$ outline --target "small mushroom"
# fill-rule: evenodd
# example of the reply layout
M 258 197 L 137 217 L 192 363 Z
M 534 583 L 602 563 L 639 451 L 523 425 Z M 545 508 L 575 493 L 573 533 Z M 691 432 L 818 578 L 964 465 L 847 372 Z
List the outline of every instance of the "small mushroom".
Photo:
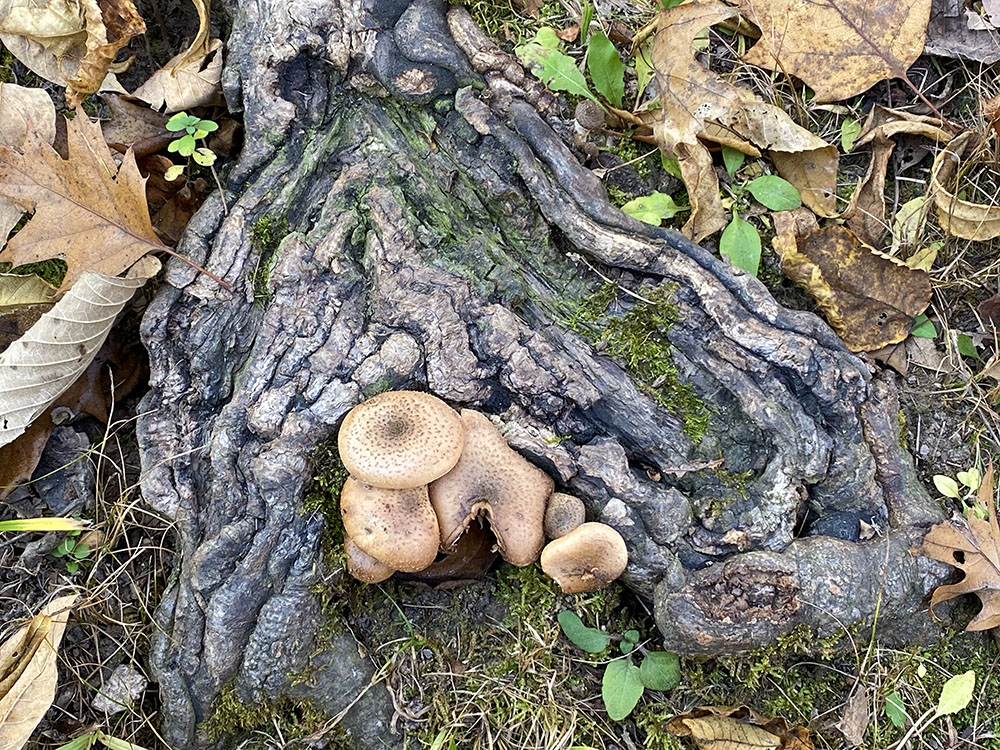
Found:
M 345 541 L 345 550 L 347 557 L 347 570 L 355 578 L 366 583 L 377 583 L 387 579 L 395 573 L 394 569 L 364 552 L 351 538 L 347 537 Z
M 541 553 L 541 566 L 544 572 L 556 581 L 564 593 L 573 594 L 597 590 L 606 586 L 620 576 L 628 563 L 628 553 L 624 540 L 616 530 L 602 523 L 589 522 L 581 525 L 567 534 L 550 542 Z
M 553 488 L 553 480 L 509 447 L 501 434 L 486 416 L 467 408 L 460 413 L 466 436 L 461 458 L 450 472 L 430 485 L 430 497 L 440 525 L 442 550 L 450 551 L 474 519 L 484 516 L 489 520 L 501 554 L 506 561 L 518 566 L 526 566 L 536 560 L 544 543 L 543 524 L 546 504 Z
M 339 431 L 338 446 L 341 460 L 351 475 L 368 485 L 393 489 L 405 489 L 424 485 L 448 472 L 456 463 L 461 455 L 464 439 L 461 420 L 457 412 L 433 395 L 412 391 L 389 391 L 374 397 L 356 406 L 347 414 Z
M 439 545 L 439 529 L 437 519 L 429 500 L 426 486 L 398 490 L 374 487 L 348 477 L 341 492 L 341 513 L 346 533 L 363 552 L 398 571 L 411 572 L 422 570 L 435 561 Z
M 552 495 L 547 506 L 544 523 L 545 535 L 552 540 L 563 536 L 584 523 L 586 519 L 586 511 L 582 500 L 569 494 L 556 492 Z

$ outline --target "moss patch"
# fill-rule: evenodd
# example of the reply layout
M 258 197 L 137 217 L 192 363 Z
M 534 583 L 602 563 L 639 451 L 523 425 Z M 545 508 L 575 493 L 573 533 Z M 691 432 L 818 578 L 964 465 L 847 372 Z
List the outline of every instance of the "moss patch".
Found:
M 60 259 L 52 259 L 15 267 L 8 263 L 0 263 L 0 273 L 20 275 L 37 275 L 48 283 L 57 287 L 61 285 L 67 271 L 67 265 L 65 261 Z
M 651 394 L 660 406 L 675 414 L 682 420 L 685 432 L 696 442 L 704 435 L 709 423 L 709 412 L 691 385 L 682 382 L 674 365 L 668 332 L 677 319 L 676 306 L 671 302 L 672 286 L 667 284 L 642 291 L 643 300 L 639 300 L 626 312 L 619 314 L 611 312 L 612 306 L 618 303 L 618 287 L 614 284 L 606 284 L 582 304 L 578 312 L 568 323 L 575 330 L 595 340 L 607 354 L 621 363 L 629 374 Z
M 252 226 L 250 232 L 251 244 L 259 253 L 257 264 L 251 273 L 250 280 L 253 287 L 255 304 L 262 305 L 271 299 L 272 294 L 269 288 L 270 275 L 277 257 L 276 252 L 281 241 L 289 232 L 290 227 L 287 218 L 269 215 L 265 215 L 256 221 Z

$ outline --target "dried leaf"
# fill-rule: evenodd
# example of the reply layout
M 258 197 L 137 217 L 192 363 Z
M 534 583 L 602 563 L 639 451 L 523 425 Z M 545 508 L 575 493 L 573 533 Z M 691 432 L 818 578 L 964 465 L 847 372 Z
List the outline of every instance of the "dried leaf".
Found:
M 953 193 L 955 176 L 962 173 L 963 158 L 968 164 L 967 154 L 975 154 L 980 145 L 979 136 L 972 131 L 967 131 L 954 139 L 935 159 L 931 176 L 931 188 L 938 220 L 941 227 L 954 236 L 971 240 L 984 241 L 1000 236 L 1000 205 L 979 204 L 960 199 Z
M 995 30 L 971 30 L 968 26 L 964 3 L 957 3 L 952 0 L 933 0 L 931 17 L 928 26 L 924 54 L 959 58 L 991 64 L 1000 60 L 1000 38 Z
M 898 76 L 910 66 L 922 52 L 931 8 L 931 0 L 824 0 L 806 3 L 796 0 L 739 0 L 740 12 L 761 29 L 761 40 L 743 57 L 746 62 L 795 76 L 815 90 L 815 102 L 839 101 L 863 92 L 879 81 Z
M 119 170 L 102 136 L 99 125 L 80 115 L 67 123 L 69 159 L 62 159 L 52 146 L 32 137 L 22 154 L 0 145 L 0 194 L 34 208 L 34 216 L 11 240 L 0 254 L 0 260 L 19 265 L 59 257 L 66 261 L 68 270 L 60 291 L 65 291 L 87 270 L 114 276 L 123 272 L 145 254 L 164 247 L 154 233 L 147 210 L 143 180 L 130 152 L 126 155 Z
M 157 71 L 132 94 L 147 103 L 154 109 L 168 113 L 221 103 L 221 80 L 223 57 L 223 42 L 219 39 L 210 39 L 203 49 L 202 54 L 195 55 L 190 51 L 175 56 L 164 67 Z
M 69 612 L 78 597 L 71 595 L 53 600 L 35 617 L 0 646 L 0 750 L 19 750 L 26 744 L 35 728 L 49 709 L 54 699 L 58 675 L 57 668 L 58 649 L 67 625 Z
M 38 276 L 30 275 L 0 274 L 0 314 L 4 314 L 17 309 L 42 304 L 50 304 L 54 303 L 58 294 L 56 289 Z
M 654 22 L 656 30 L 651 56 L 657 79 L 662 107 L 649 115 L 656 140 L 665 154 L 678 160 L 691 200 L 692 214 L 682 231 L 698 240 L 725 226 L 728 218 L 719 198 L 717 180 L 710 158 L 698 139 L 712 140 L 746 153 L 761 149 L 769 151 L 781 176 L 798 189 L 805 204 L 821 215 L 834 215 L 838 149 L 795 124 L 783 110 L 755 99 L 750 93 L 731 85 L 698 63 L 692 51 L 693 40 L 702 29 L 732 17 L 735 10 L 719 4 L 707 2 L 684 4 L 662 11 Z
M 858 682 L 855 689 L 849 697 L 841 719 L 837 727 L 844 736 L 848 743 L 855 747 L 861 746 L 864 742 L 864 737 L 869 724 L 870 717 L 868 695 L 864 683 Z
M 916 247 L 922 235 L 930 203 L 926 196 L 919 196 L 901 205 L 892 222 L 892 242 L 889 254 L 896 255 L 900 250 Z M 907 265 L 912 268 L 918 267 L 908 260 Z
M 988 630 L 1000 626 L 1000 531 L 994 498 L 994 470 L 991 463 L 977 492 L 977 504 L 989 514 L 986 520 L 970 512 L 964 528 L 947 522 L 936 525 L 930 529 L 917 553 L 947 563 L 962 570 L 965 575 L 963 580 L 955 584 L 940 586 L 932 593 L 930 611 L 939 603 L 967 593 L 975 593 L 982 602 L 982 609 L 965 629 L 972 631 Z
M 915 318 L 930 302 L 931 288 L 926 272 L 912 270 L 899 260 L 878 252 L 858 241 L 856 237 L 843 227 L 829 226 L 797 237 L 787 231 L 775 236 L 773 247 L 780 257 L 785 274 L 805 289 L 814 297 L 829 323 L 851 351 L 873 350 L 904 340 L 909 334 Z
M 790 727 L 787 721 L 781 718 L 767 719 L 744 707 L 703 706 L 671 719 L 667 724 L 667 730 L 676 736 L 693 738 L 701 750 L 815 750 L 807 729 L 800 727 Z
M 67 80 L 66 103 L 71 107 L 77 107 L 86 96 L 98 91 L 114 62 L 118 51 L 134 37 L 144 33 L 146 29 L 144 21 L 130 0 L 98 0 L 99 7 L 95 7 L 92 2 L 85 3 L 86 29 L 87 27 L 86 51 L 74 75 Z M 121 72 L 122 67 L 118 67 L 116 72 Z
M 0 83 L 0 144 L 21 150 L 30 132 L 47 143 L 52 143 L 55 137 L 55 108 L 49 95 L 43 89 L 27 88 L 13 84 Z M 20 207 L 12 200 L 0 197 L 0 241 L 5 242 L 10 232 L 24 214 L 24 209 Z
M 135 265 L 126 278 L 118 278 L 92 272 L 85 273 L 63 298 L 19 339 L 8 347 L 0 357 L 0 439 L 0 446 L 6 445 L 23 433 L 88 367 L 110 331 L 117 315 L 130 300 L 134 292 L 159 270 L 159 263 L 153 256 L 148 256 Z
M 138 142 L 159 137 L 173 137 L 166 129 L 167 116 L 150 110 L 147 106 L 138 105 L 116 94 L 101 95 L 111 113 L 111 118 L 101 122 L 103 136 L 108 144 L 118 144 L 126 148 Z

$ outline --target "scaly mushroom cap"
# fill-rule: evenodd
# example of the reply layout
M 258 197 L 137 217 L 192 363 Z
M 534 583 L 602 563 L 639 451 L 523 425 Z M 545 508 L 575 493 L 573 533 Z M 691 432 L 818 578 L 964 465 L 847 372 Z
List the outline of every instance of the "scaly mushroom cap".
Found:
M 585 507 L 581 499 L 568 494 L 559 492 L 552 494 L 546 509 L 544 527 L 546 536 L 552 540 L 563 536 L 584 523 L 586 519 Z
M 616 530 L 604 524 L 591 522 L 585 523 L 563 536 L 550 542 L 541 553 L 541 566 L 544 572 L 556 581 L 564 593 L 573 594 L 597 590 L 606 586 L 620 576 L 628 563 L 628 553 L 624 540 Z
M 553 480 L 509 447 L 503 437 L 486 416 L 467 408 L 460 413 L 465 430 L 465 445 L 458 463 L 450 472 L 430 485 L 430 497 L 440 525 L 442 550 L 451 551 L 471 521 L 482 515 L 488 517 L 502 557 L 513 565 L 524 566 L 536 561 L 544 542 L 543 522 L 546 504 L 553 488 Z
M 352 538 L 348 537 L 345 540 L 345 550 L 347 557 L 347 570 L 355 578 L 366 583 L 377 583 L 387 579 L 395 573 L 394 569 L 369 555 L 359 548 Z
M 373 487 L 348 477 L 341 494 L 341 513 L 346 533 L 363 552 L 398 571 L 413 572 L 426 568 L 436 559 L 439 543 L 439 529 L 437 519 L 429 500 L 426 486 L 399 490 Z
M 347 414 L 339 431 L 338 444 L 340 458 L 351 475 L 368 485 L 393 489 L 405 489 L 424 485 L 448 472 L 460 458 L 464 438 L 461 420 L 458 413 L 438 398 L 427 393 L 411 391 L 388 391 L 356 406 Z

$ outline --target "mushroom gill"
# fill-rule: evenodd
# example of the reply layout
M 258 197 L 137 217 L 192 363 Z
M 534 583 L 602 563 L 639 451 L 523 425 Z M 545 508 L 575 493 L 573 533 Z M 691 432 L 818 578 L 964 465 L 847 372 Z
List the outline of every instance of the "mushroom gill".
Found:
M 440 526 L 442 550 L 453 551 L 459 539 L 472 522 L 483 515 L 489 520 L 501 554 L 506 561 L 518 566 L 525 566 L 537 560 L 544 542 L 543 525 L 546 505 L 553 488 L 553 480 L 509 447 L 503 437 L 487 417 L 473 410 L 465 409 L 460 414 L 465 430 L 465 444 L 458 462 L 451 471 L 429 485 L 430 498 Z

